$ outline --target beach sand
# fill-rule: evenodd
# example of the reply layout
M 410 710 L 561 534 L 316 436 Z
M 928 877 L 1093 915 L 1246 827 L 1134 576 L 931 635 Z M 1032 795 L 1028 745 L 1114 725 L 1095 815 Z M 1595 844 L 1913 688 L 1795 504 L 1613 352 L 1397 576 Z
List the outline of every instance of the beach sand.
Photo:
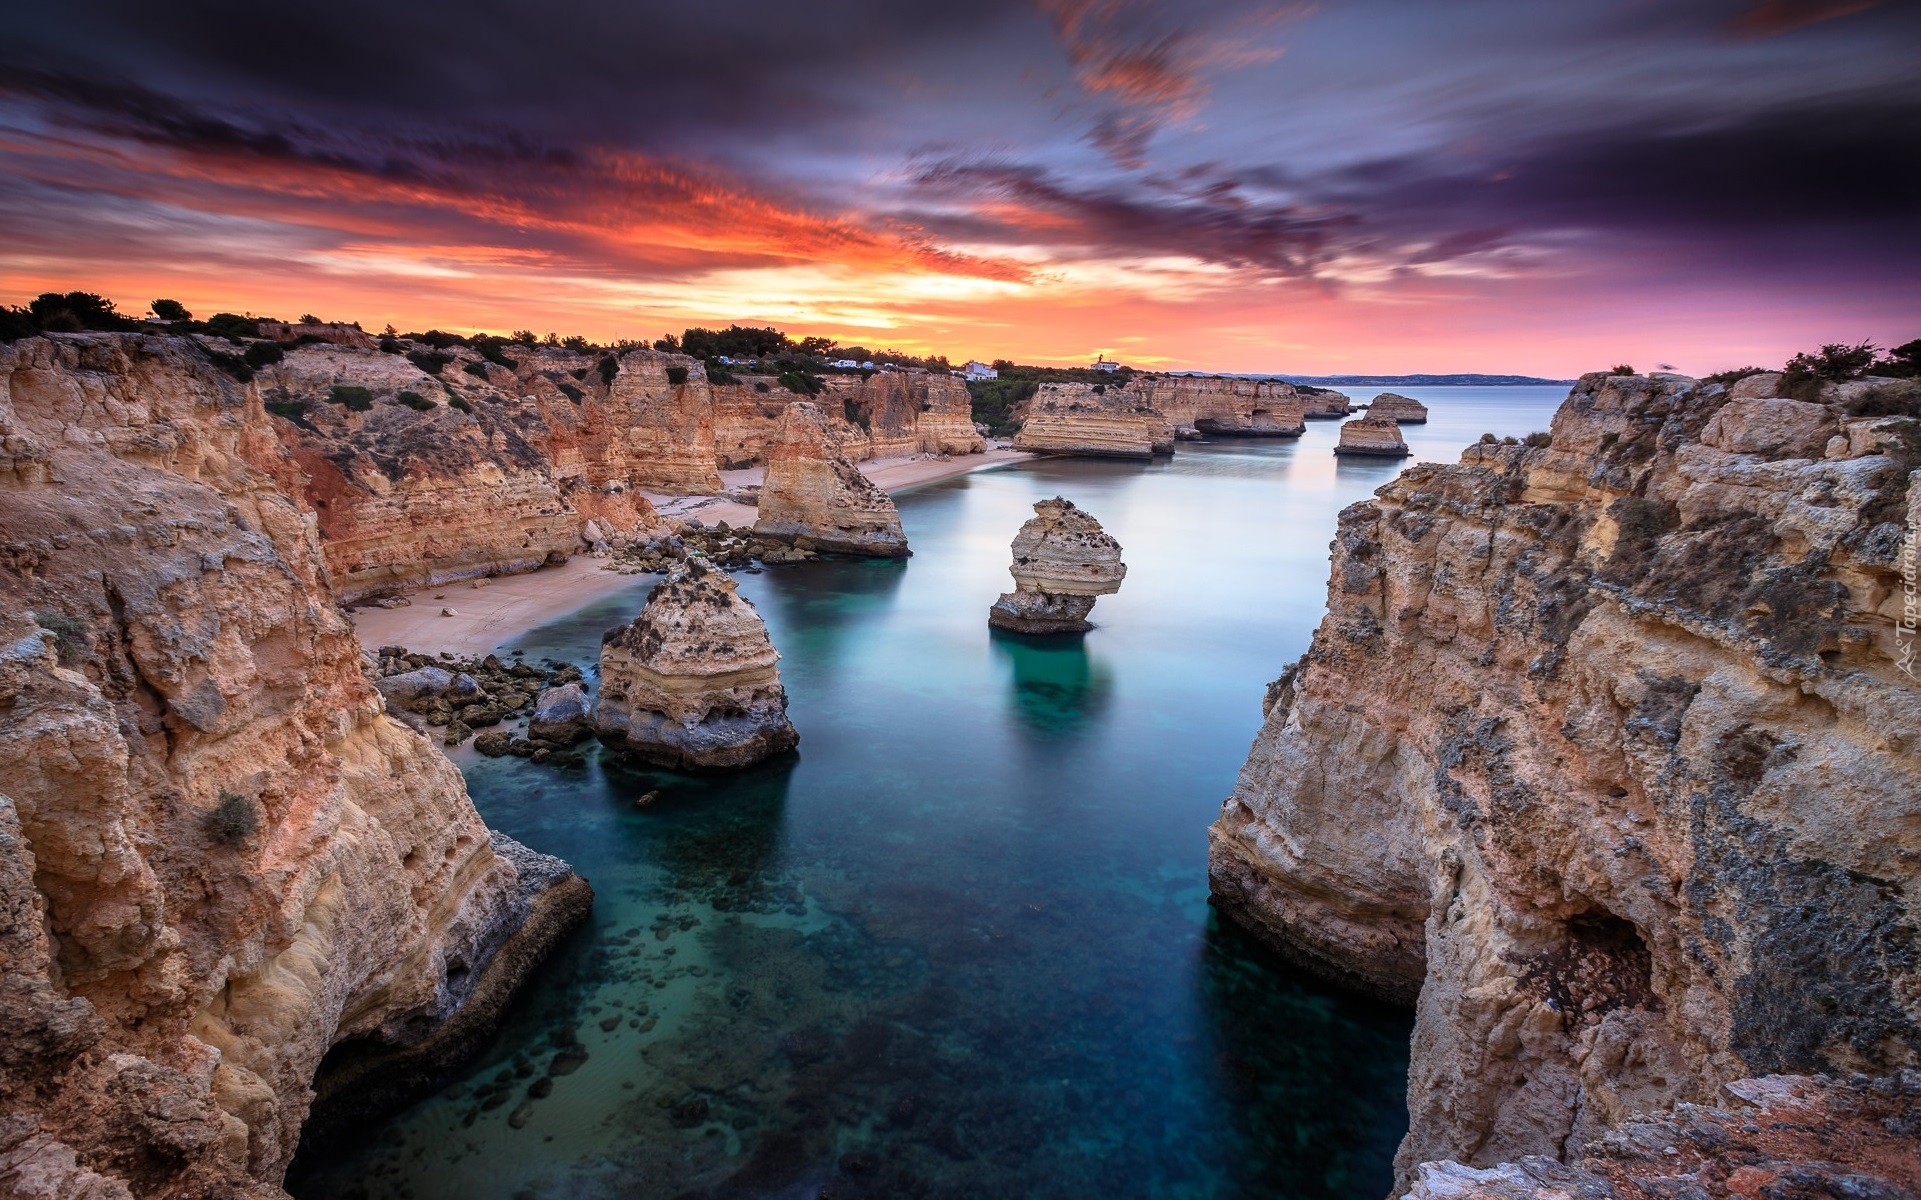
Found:
M 484 656 L 530 629 L 546 624 L 614 591 L 653 580 L 649 575 L 624 575 L 605 568 L 605 561 L 581 554 L 562 566 L 542 568 L 529 573 L 494 577 L 478 588 L 468 581 L 407 592 L 411 607 L 390 609 L 367 607 L 349 614 L 364 649 L 397 644 L 417 653 Z M 985 454 L 953 456 L 946 460 L 915 457 L 875 459 L 858 465 L 864 474 L 890 493 L 990 466 L 1029 459 L 1031 454 L 994 448 Z M 734 527 L 750 527 L 757 516 L 755 508 L 718 496 L 648 496 L 672 524 L 694 516 L 709 526 L 724 520 Z M 728 490 L 761 483 L 762 468 L 722 472 Z M 440 615 L 449 606 L 457 611 L 454 617 Z

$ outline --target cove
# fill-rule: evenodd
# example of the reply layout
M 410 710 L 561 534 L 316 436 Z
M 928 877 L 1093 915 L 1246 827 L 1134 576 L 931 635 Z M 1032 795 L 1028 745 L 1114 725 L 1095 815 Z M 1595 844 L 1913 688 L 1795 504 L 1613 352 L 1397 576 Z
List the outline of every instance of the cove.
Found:
M 1381 1197 L 1403 1129 L 1409 1015 L 1330 990 L 1279 962 L 1207 906 L 1205 834 L 1260 722 L 1263 687 L 1303 650 L 1322 613 L 1335 513 L 1393 477 L 1402 465 L 1334 462 L 1335 423 L 1318 422 L 1299 441 L 1196 443 L 1153 465 L 1057 459 L 963 475 L 898 497 L 915 556 L 905 562 L 828 561 L 738 578 L 769 623 L 802 742 L 798 755 L 732 777 L 688 777 L 592 757 L 583 770 L 456 755 L 488 824 L 575 864 L 599 893 L 591 923 L 543 967 L 486 1052 L 445 1088 L 343 1147 L 299 1159 L 288 1188 L 303 1200 L 361 1197 L 762 1196 Z M 1008 586 L 1008 543 L 1037 500 L 1058 493 L 1089 509 L 1126 549 L 1127 582 L 1095 607 L 1095 631 L 1063 641 L 989 633 L 986 608 Z M 1406 389 L 1434 407 L 1434 421 L 1404 430 L 1419 458 L 1448 460 L 1483 430 L 1506 436 L 1544 428 L 1562 389 Z M 513 642 L 529 656 L 593 663 L 602 631 L 633 616 L 653 579 Z

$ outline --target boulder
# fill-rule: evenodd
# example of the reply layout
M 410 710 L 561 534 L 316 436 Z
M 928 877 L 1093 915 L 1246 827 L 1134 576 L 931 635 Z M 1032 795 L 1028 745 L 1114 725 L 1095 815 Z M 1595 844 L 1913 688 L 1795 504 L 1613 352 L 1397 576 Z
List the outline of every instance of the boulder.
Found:
M 1060 496 L 1034 504 L 1036 516 L 1025 523 L 1012 543 L 1014 591 L 1003 595 L 990 607 L 990 625 L 1028 634 L 1083 632 L 1091 628 L 1087 618 L 1098 596 L 1117 592 L 1126 572 L 1118 542 L 1103 530 L 1095 518 Z
M 567 745 L 577 742 L 592 733 L 592 715 L 585 692 L 578 682 L 542 690 L 536 700 L 528 731 L 531 738 Z

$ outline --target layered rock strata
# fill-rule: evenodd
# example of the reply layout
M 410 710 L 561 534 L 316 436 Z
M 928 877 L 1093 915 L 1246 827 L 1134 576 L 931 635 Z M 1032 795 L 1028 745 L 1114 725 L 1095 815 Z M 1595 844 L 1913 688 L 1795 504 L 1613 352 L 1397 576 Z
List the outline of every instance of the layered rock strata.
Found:
M 1340 435 L 1333 453 L 1343 456 L 1390 458 L 1408 457 L 1411 452 L 1400 433 L 1397 422 L 1391 418 L 1370 416 L 1346 422 L 1341 426 Z
M 1128 383 L 1125 391 L 1164 415 L 1179 430 L 1193 430 L 1202 434 L 1259 437 L 1295 437 L 1304 433 L 1305 404 L 1297 388 L 1283 381 L 1184 375 L 1137 377 Z
M 752 532 L 758 537 L 790 541 L 806 549 L 884 558 L 906 557 L 910 552 L 893 499 L 859 472 L 843 452 L 838 437 L 821 409 L 810 402 L 790 404 L 784 415 L 780 440 L 772 451 L 758 503 L 758 516 Z
M 1573 1164 L 1539 1156 L 1480 1170 L 1450 1162 L 1423 1164 L 1406 1200 L 1670 1200 L 1678 1195 L 1718 1200 L 1754 1197 L 1904 1197 L 1921 1195 L 1921 1073 L 1881 1079 L 1777 1076 L 1728 1083 L 1718 1106 L 1680 1104 L 1668 1115 L 1637 1118 L 1592 1144 Z
M 1036 516 L 1024 524 L 1012 543 L 1014 591 L 1003 595 L 990 607 L 989 622 L 996 627 L 1029 634 L 1084 632 L 1092 627 L 1087 618 L 1099 596 L 1117 592 L 1126 572 L 1119 543 L 1092 516 L 1062 497 L 1035 503 Z
M 778 674 L 778 658 L 761 617 L 724 571 L 693 558 L 667 575 L 634 622 L 610 631 L 603 640 L 599 691 L 592 710 L 596 732 L 611 747 L 646 761 L 677 769 L 735 769 L 795 748 L 799 737 L 786 715 L 787 699 Z
M 1713 1099 L 1720 1083 L 1775 1072 L 1891 1071 L 1921 1063 L 1921 963 L 1910 895 L 1921 879 L 1921 692 L 1902 670 L 1902 559 L 1921 520 L 1918 386 L 1877 380 L 1831 389 L 1821 404 L 1776 398 L 1768 381 L 1731 391 L 1677 376 L 1586 376 L 1556 414 L 1547 446 L 1471 446 L 1457 466 L 1416 466 L 1339 519 L 1326 614 L 1307 655 L 1269 689 L 1264 726 L 1210 840 L 1215 903 L 1300 963 L 1375 993 L 1417 1003 L 1402 1181 L 1423 1161 L 1453 1159 L 1474 1167 L 1577 1154 L 1636 1112 Z
M 324 1054 L 339 1043 L 428 1048 L 475 996 L 495 994 L 519 961 L 537 958 L 565 923 L 536 916 L 580 903 L 566 871 L 531 890 L 512 856 L 497 850 L 452 765 L 421 736 L 388 717 L 330 589 L 313 520 L 277 482 L 295 473 L 254 391 L 234 380 L 186 338 L 85 334 L 30 338 L 0 347 L 0 900 L 7 914 L 0 1014 L 0 1178 L 19 1195 L 278 1195 Z M 533 923 L 546 931 L 531 942 L 515 940 Z
M 1124 388 L 1074 383 L 1044 383 L 1027 403 L 1021 427 L 1012 444 L 1015 449 L 1050 455 L 1144 459 L 1173 452 L 1175 435 L 1167 416 Z
M 1296 389 L 1303 405 L 1306 419 L 1343 419 L 1356 410 L 1349 396 L 1335 390 L 1298 384 Z
M 823 391 L 815 400 L 839 436 L 843 453 L 852 461 L 917 454 L 968 454 L 985 452 L 985 441 L 973 427 L 971 401 L 964 381 L 953 376 L 915 369 L 822 377 Z M 714 386 L 715 435 L 721 461 L 726 468 L 748 467 L 765 462 L 778 441 L 785 408 L 799 398 L 771 377 L 744 376 L 735 384 Z
M 1368 405 L 1367 413 L 1370 418 L 1391 420 L 1398 424 L 1422 424 L 1428 420 L 1428 408 L 1418 400 L 1389 392 L 1377 395 Z

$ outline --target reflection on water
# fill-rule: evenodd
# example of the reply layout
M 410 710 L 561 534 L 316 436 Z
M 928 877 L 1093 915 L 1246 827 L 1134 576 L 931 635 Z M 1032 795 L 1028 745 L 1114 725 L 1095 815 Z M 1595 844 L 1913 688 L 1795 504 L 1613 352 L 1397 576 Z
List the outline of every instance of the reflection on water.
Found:
M 1271 959 L 1206 905 L 1205 834 L 1258 726 L 1261 689 L 1303 648 L 1322 611 L 1334 514 L 1390 476 L 1336 471 L 1331 422 L 1299 441 L 1187 445 L 1171 463 L 1044 462 L 946 481 L 901 497 L 902 517 L 917 554 L 905 563 L 824 562 L 741 577 L 777 644 L 801 744 L 798 756 L 732 777 L 695 777 L 590 760 L 570 773 L 517 759 L 459 758 L 488 822 L 578 866 L 598 891 L 591 923 L 543 968 L 482 1058 L 436 1094 L 334 1154 L 302 1158 L 289 1185 L 304 1200 L 362 1197 L 1347 1197 L 1384 1195 L 1403 1116 L 1408 1017 L 1329 992 Z M 1088 509 L 1121 541 L 1130 572 L 1120 593 L 1100 599 L 1093 632 L 1060 641 L 990 635 L 985 610 L 1008 585 L 1009 543 L 1037 500 L 1061 493 Z M 526 653 L 592 663 L 602 631 L 635 615 L 652 580 L 525 637 Z M 1517 435 L 1544 426 L 1551 402 L 1457 418 Z
M 1085 634 L 1028 635 L 992 628 L 988 632 L 997 657 L 1011 666 L 1009 693 L 1013 712 L 1023 729 L 1038 740 L 1052 741 L 1085 731 L 1098 721 L 1113 688 L 1112 676 L 1104 664 L 1089 655 Z

